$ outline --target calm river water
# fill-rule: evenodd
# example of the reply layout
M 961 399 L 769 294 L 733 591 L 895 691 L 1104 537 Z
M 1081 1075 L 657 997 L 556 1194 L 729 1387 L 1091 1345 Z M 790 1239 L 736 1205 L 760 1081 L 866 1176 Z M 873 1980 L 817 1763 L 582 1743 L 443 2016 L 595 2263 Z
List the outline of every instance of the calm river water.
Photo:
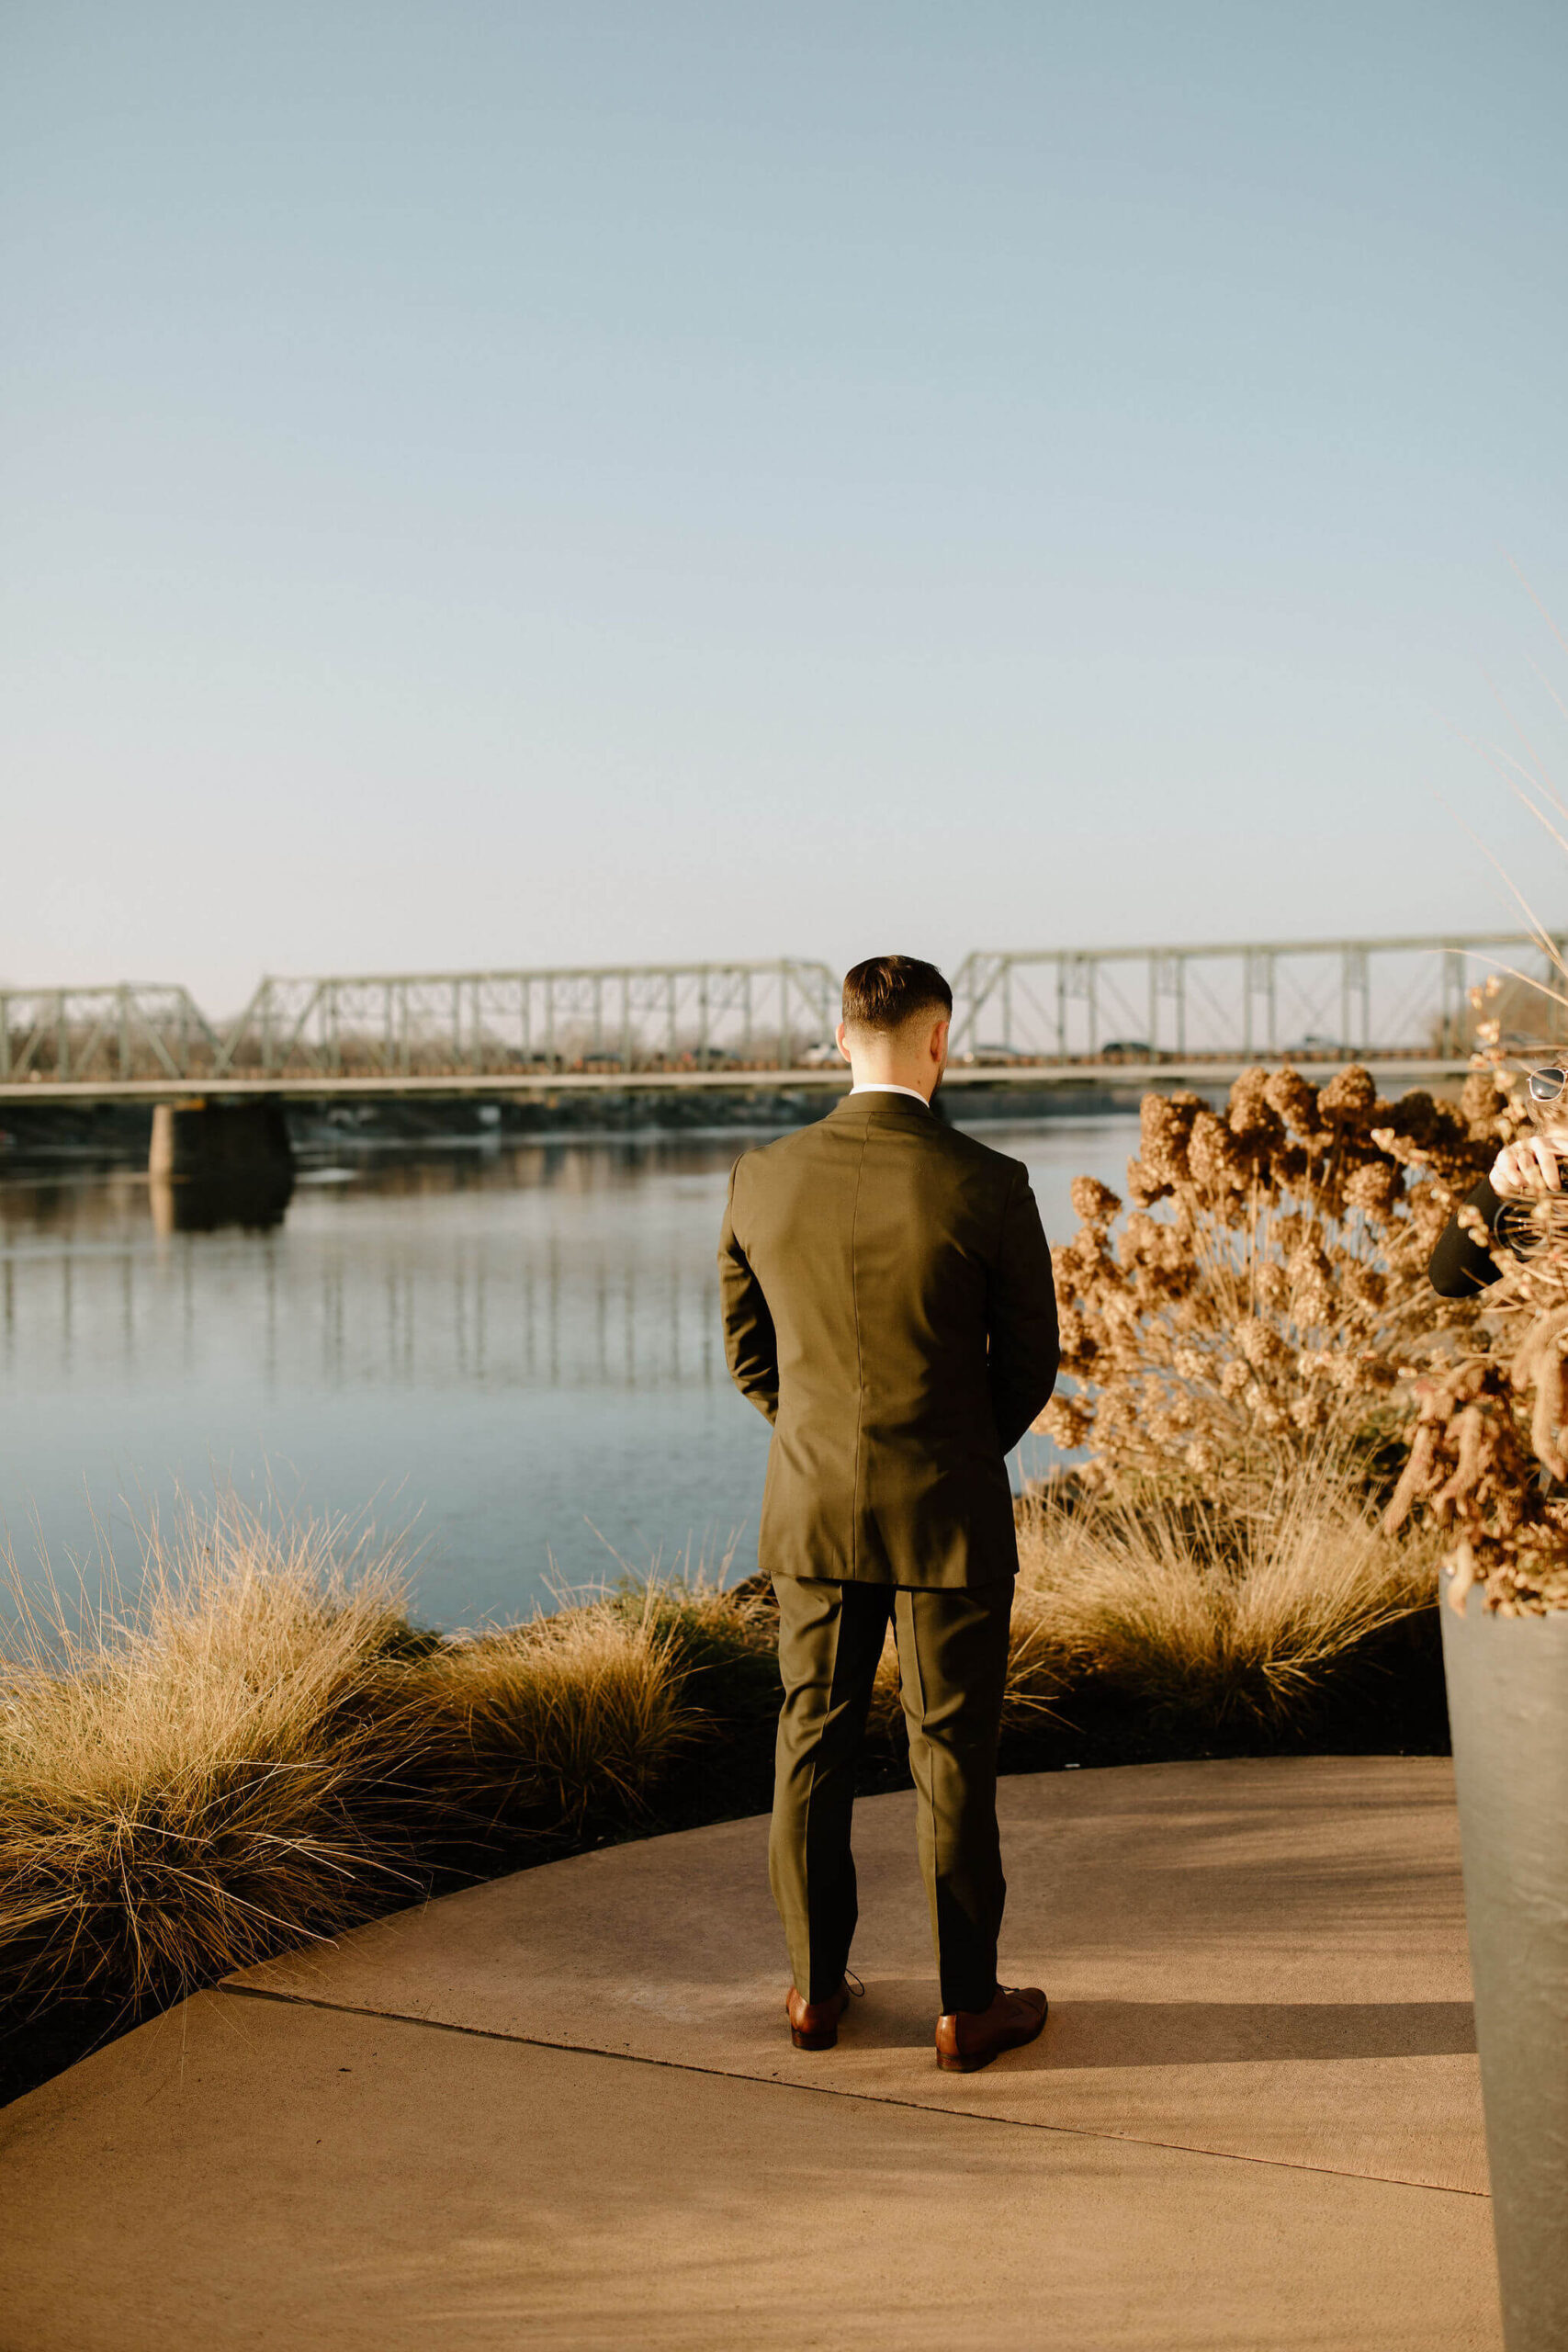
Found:
M 649 1136 L 367 1155 L 307 1167 L 277 1228 L 160 1234 L 140 1174 L 14 1171 L 0 1186 L 0 1519 L 25 1577 L 47 1550 L 57 1576 L 96 1559 L 105 1536 L 122 1568 L 135 1564 L 134 1522 L 183 1490 L 199 1498 L 228 1484 L 247 1498 L 314 1511 L 372 1512 L 378 1529 L 416 1531 L 418 1605 L 429 1621 L 450 1625 L 527 1613 L 557 1585 L 579 1586 L 681 1556 L 733 1553 L 732 1575 L 751 1567 L 768 1430 L 728 1383 L 718 1320 L 716 1242 L 729 1165 L 749 1136 Z M 1049 1235 L 1069 1228 L 1068 1184 L 1081 1171 L 1122 1184 L 1136 1121 L 1112 1116 L 976 1128 L 985 1140 L 1029 1163 Z M 1050 1447 L 1028 1438 L 1013 1471 L 1043 1467 Z

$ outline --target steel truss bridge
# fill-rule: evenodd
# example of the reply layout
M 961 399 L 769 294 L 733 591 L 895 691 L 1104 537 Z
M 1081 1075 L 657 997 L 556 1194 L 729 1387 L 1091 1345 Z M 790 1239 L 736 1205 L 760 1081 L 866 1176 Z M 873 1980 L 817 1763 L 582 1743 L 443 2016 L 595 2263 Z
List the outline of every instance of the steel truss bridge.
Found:
M 179 985 L 0 989 L 0 1100 L 253 1094 L 545 1093 L 580 1089 L 841 1085 L 845 1072 L 829 1049 L 838 1012 L 840 978 L 819 961 L 774 961 L 264 979 L 237 1018 L 214 1022 Z M 1495 933 L 971 954 L 956 969 L 950 1082 L 1041 1086 L 1155 1076 L 1219 1082 L 1251 1060 L 1364 1060 L 1394 1072 L 1452 1074 L 1467 1066 L 1472 1021 L 1467 990 L 1493 971 L 1506 976 L 1500 1004 L 1521 1049 L 1568 1041 L 1568 1015 L 1534 984 L 1551 980 L 1551 956 L 1568 956 L 1568 934 Z

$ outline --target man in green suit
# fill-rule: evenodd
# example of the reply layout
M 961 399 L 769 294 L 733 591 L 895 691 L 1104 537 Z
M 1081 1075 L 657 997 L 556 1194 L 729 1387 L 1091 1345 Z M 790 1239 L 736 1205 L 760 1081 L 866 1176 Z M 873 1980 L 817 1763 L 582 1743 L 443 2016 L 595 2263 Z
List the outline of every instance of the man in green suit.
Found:
M 1024 1167 L 942 1124 L 930 1107 L 946 1062 L 953 997 L 940 971 L 911 957 L 879 956 L 848 973 L 838 1044 L 852 1072 L 852 1091 L 823 1121 L 742 1157 L 733 1169 L 719 1253 L 728 1361 L 736 1384 L 773 1425 L 758 1555 L 778 1594 L 783 1696 L 769 1870 L 795 1972 L 786 2007 L 797 2047 L 831 2048 L 848 1996 L 845 1971 L 857 1916 L 851 1831 L 853 1769 L 888 1622 L 895 1631 L 942 1997 L 936 2038 L 940 2064 L 964 2072 L 1039 2034 L 1047 2008 L 1043 1991 L 998 1987 L 997 1942 L 1005 1894 L 995 1810 L 996 1759 L 1017 1554 L 1006 1456 L 1050 1398 L 1059 1355 L 1050 1257 Z

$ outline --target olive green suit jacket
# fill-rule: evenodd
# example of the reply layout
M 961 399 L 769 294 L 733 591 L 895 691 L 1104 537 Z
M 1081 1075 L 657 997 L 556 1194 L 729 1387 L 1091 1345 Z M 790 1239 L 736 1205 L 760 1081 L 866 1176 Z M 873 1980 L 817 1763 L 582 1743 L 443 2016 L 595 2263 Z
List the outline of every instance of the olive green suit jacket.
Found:
M 822 1121 L 742 1157 L 733 1168 L 719 1252 L 727 1353 L 732 1377 L 773 1426 L 760 1529 L 759 1564 L 767 1574 L 926 1588 L 978 1586 L 1016 1574 L 1017 1552 L 1006 1456 L 1050 1397 L 1058 1362 L 1057 1317 L 1049 1252 L 1024 1167 L 944 1125 L 920 1102 L 907 1094 L 852 1093 Z

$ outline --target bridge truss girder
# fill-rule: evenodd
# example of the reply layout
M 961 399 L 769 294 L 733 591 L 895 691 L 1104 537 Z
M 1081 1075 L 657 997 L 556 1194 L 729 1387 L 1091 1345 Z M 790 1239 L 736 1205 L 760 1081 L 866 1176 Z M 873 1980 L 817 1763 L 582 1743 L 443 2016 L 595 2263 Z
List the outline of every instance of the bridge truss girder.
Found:
M 780 958 L 767 962 L 265 979 L 222 1043 L 216 1075 L 503 1076 L 529 1070 L 788 1068 L 806 1047 L 831 1035 L 838 985 L 824 965 Z
M 125 983 L 97 988 L 36 989 L 0 989 L 0 1082 L 121 1082 L 145 1077 L 178 1080 L 214 1069 L 220 1048 L 219 1036 L 187 990 L 176 985 Z
M 1467 989 L 1494 969 L 1517 977 L 1515 1011 L 1539 1006 L 1538 1041 L 1563 1042 L 1563 1011 L 1548 994 L 1552 953 L 1568 958 L 1568 934 L 1499 933 L 1338 940 L 979 953 L 966 957 L 954 973 L 953 1053 L 1059 1062 L 1096 1059 L 1109 1048 L 1118 1059 L 1414 1054 L 1450 1059 L 1467 1054 L 1473 1026 Z
M 242 1013 L 225 1027 L 209 1021 L 186 989 L 175 985 L 0 990 L 0 1083 L 102 1085 L 147 1080 L 220 1087 L 224 1080 L 502 1079 L 551 1072 L 759 1071 L 797 1066 L 807 1046 L 828 1045 L 838 1015 L 839 980 L 822 963 L 791 960 L 264 979 Z M 1071 1065 L 1101 1057 L 1170 1059 L 1373 1055 L 1462 1059 L 1472 1034 L 1468 988 L 1493 969 L 1512 975 L 1509 1017 L 1560 1050 L 1568 1041 L 1563 1008 L 1529 987 L 1548 972 L 1551 949 L 1568 958 L 1568 937 L 1497 933 L 1357 940 L 976 953 L 954 973 L 954 1056 Z

